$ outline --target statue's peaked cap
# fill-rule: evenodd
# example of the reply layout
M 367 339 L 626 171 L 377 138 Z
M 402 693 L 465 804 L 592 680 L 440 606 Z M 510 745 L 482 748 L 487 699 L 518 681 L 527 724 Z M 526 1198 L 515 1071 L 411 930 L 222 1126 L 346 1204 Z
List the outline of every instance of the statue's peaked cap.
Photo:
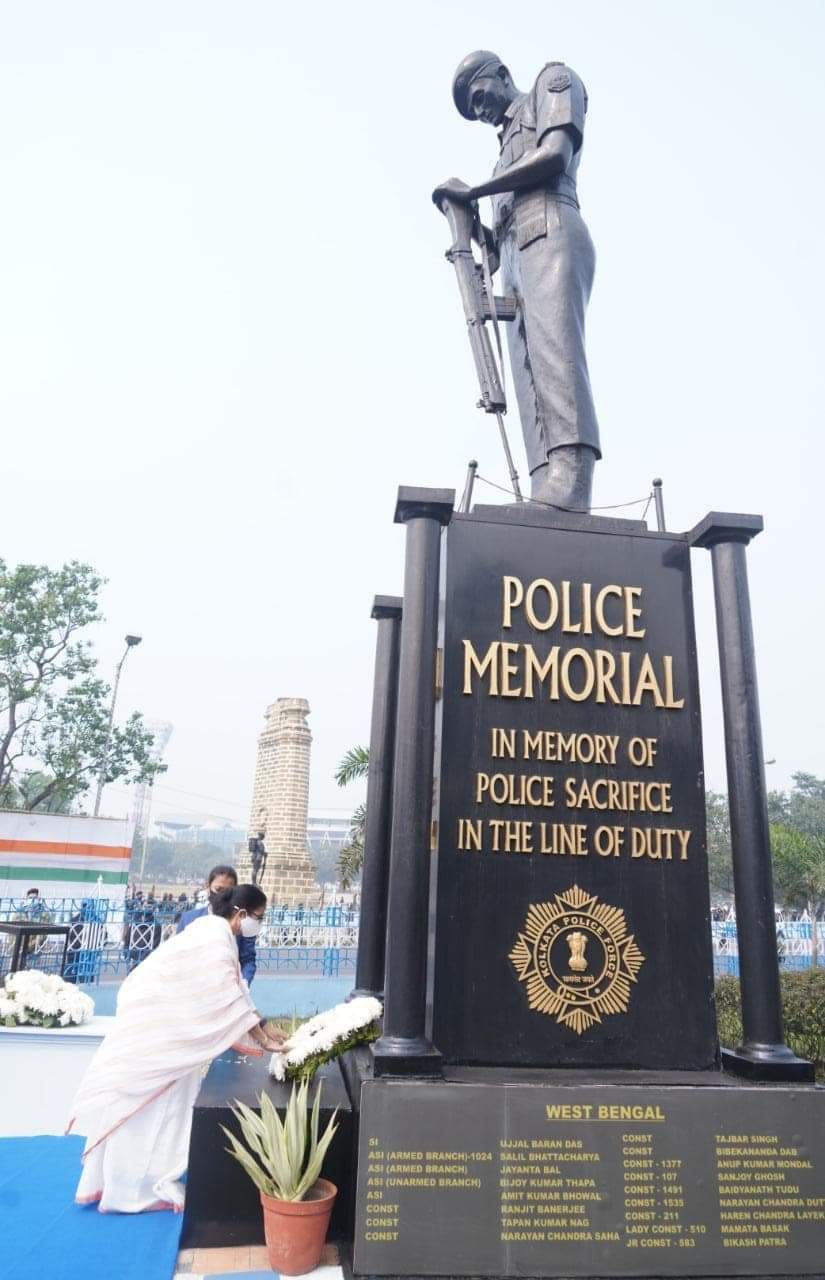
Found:
M 475 116 L 470 107 L 470 88 L 473 81 L 483 71 L 489 70 L 490 74 L 494 74 L 498 67 L 504 65 L 499 55 L 487 50 L 478 50 L 467 55 L 458 66 L 453 79 L 452 91 L 455 104 L 461 115 L 470 120 L 474 120 Z

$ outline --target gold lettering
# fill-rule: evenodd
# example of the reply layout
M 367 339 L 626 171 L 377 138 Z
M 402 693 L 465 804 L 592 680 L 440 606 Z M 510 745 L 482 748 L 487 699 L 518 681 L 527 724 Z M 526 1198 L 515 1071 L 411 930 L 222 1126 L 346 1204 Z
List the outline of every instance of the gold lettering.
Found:
M 560 593 L 552 582 L 545 578 L 535 578 L 526 588 L 521 579 L 513 575 L 505 575 L 502 579 L 502 628 L 509 629 L 513 626 L 513 612 L 522 606 L 530 626 L 541 632 L 547 632 L 559 621 L 563 633 L 593 635 L 594 626 L 609 636 L 626 635 L 631 638 L 644 638 L 645 628 L 637 625 L 642 615 L 642 588 L 609 584 L 598 591 L 594 602 L 592 584 L 588 582 L 576 584 L 564 579 L 560 585 Z M 622 621 L 612 624 L 606 619 L 607 602 L 612 596 L 621 602 Z M 577 608 L 578 619 L 574 620 Z
M 630 653 L 623 650 L 620 654 L 621 678 L 621 705 L 630 705 Z
M 684 698 L 676 700 L 674 696 L 673 667 L 673 658 L 669 655 L 663 655 L 663 660 L 665 692 L 665 706 L 669 709 L 682 709 L 686 703 Z
M 533 698 L 533 673 L 535 672 L 541 686 L 550 674 L 551 679 L 549 700 L 558 701 L 558 660 L 559 646 L 553 646 L 550 651 L 544 664 L 539 663 L 532 645 L 528 644 L 525 648 L 526 667 L 525 671 L 524 696 Z
M 476 819 L 460 818 L 459 821 L 457 846 L 459 850 L 481 850 L 482 844 L 482 819 Z
M 621 780 L 598 778 L 591 781 L 574 779 L 569 777 L 564 779 L 565 803 L 568 808 L 586 808 L 600 811 L 609 810 L 628 812 L 672 813 L 671 783 L 658 781 Z
M 575 855 L 580 852 L 580 837 L 578 833 L 583 829 L 581 824 L 572 824 L 570 825 L 560 825 L 559 830 L 560 841 L 559 848 L 559 854 L 571 854 Z
M 590 654 L 587 650 L 580 648 L 572 648 L 565 653 L 561 666 L 561 678 L 562 688 L 565 694 L 571 701 L 582 702 L 587 700 L 592 692 L 595 680 L 595 672 L 593 662 Z M 575 690 L 570 681 L 570 667 L 576 659 L 580 660 L 584 669 L 585 677 L 585 683 L 581 690 Z
M 554 624 L 558 615 L 559 602 L 556 590 L 552 583 L 545 579 L 540 578 L 533 581 L 528 588 L 525 603 L 525 613 L 531 626 L 540 631 L 549 630 Z M 539 589 L 543 590 L 547 597 L 547 616 L 543 619 L 539 618 L 534 607 L 535 594 Z
M 515 758 L 516 750 L 516 729 L 505 730 L 495 727 L 491 731 L 491 757 L 496 758 Z
M 472 693 L 472 673 L 473 667 L 480 680 L 489 670 L 489 695 L 498 696 L 498 664 L 497 659 L 499 646 L 501 642 L 495 641 L 491 643 L 483 660 L 480 661 L 471 642 L 467 638 L 463 641 L 464 649 L 464 676 L 463 691 L 464 695 Z
M 615 658 L 608 651 L 602 650 L 595 650 L 597 686 L 596 703 L 606 703 L 605 693 L 608 693 L 613 703 L 618 704 L 620 700 L 616 692 L 612 681 L 616 668 Z
M 641 706 L 647 698 L 654 707 L 675 710 L 685 707 L 685 699 L 675 696 L 672 655 L 663 655 L 661 659 L 661 679 L 650 653 L 641 653 L 636 664 L 631 653 L 623 650 L 616 657 L 606 650 L 577 647 L 566 649 L 554 644 L 542 660 L 532 645 L 495 640 L 479 655 L 470 639 L 463 639 L 463 693 L 468 696 L 476 691 L 479 682 L 487 696 L 513 698 L 542 696 L 549 701 L 558 701 L 560 697 L 575 702 L 585 702 L 592 698 L 599 704 Z M 524 759 L 534 752 L 538 758 L 553 759 L 554 744 L 558 741 L 558 751 L 562 750 L 563 735 L 540 731 L 522 738 Z M 515 730 L 493 731 L 491 738 L 492 755 L 515 758 Z M 582 762 L 600 761 L 597 748 L 593 748 Z M 570 735 L 584 743 L 588 735 Z M 594 735 L 595 742 L 603 735 Z
M 486 796 L 495 804 L 516 807 L 532 806 L 537 807 L 554 807 L 554 798 L 553 793 L 554 775 L 491 774 L 479 772 L 476 776 L 475 803 L 481 803 Z
M 603 633 L 609 636 L 620 636 L 623 632 L 623 624 L 613 627 L 607 622 L 604 612 L 605 601 L 608 596 L 615 596 L 621 599 L 623 594 L 623 588 L 617 585 L 607 585 L 598 592 L 594 606 L 595 619 L 597 625 Z
M 586 842 L 586 826 L 582 824 L 565 824 L 555 823 L 549 824 L 543 821 L 539 823 L 540 839 L 540 852 L 544 854 L 582 856 L 586 856 L 588 852 Z
M 516 577 L 507 575 L 503 579 L 503 605 L 502 626 L 509 629 L 512 625 L 512 609 L 520 605 L 524 597 L 524 590 L 522 582 Z
M 636 596 L 641 597 L 642 587 L 624 587 L 625 615 L 625 635 L 632 638 L 643 638 L 646 633 L 646 628 L 634 629 L 634 620 L 641 616 L 642 610 L 633 606 L 633 600 Z
M 675 852 L 679 854 L 678 860 L 687 860 L 687 849 L 691 832 L 666 828 L 642 828 L 632 827 L 631 832 L 631 857 L 635 859 L 646 857 L 655 861 L 673 861 Z
M 521 686 L 514 688 L 510 685 L 511 678 L 518 675 L 518 667 L 509 661 L 509 657 L 518 653 L 520 645 L 516 643 L 506 642 L 500 642 L 501 666 L 501 697 L 519 697 L 522 693 Z
M 582 583 L 582 628 L 583 634 L 592 635 L 592 603 L 591 599 L 592 591 L 592 587 L 590 583 Z
M 612 856 L 618 857 L 624 841 L 624 830 L 619 827 L 599 826 L 594 833 L 594 846 L 598 854 L 603 857 Z
M 529 854 L 533 852 L 532 841 L 532 823 L 528 821 L 517 820 L 505 822 L 505 852 L 511 852 Z
M 654 704 L 658 707 L 664 707 L 664 703 L 655 674 L 649 653 L 643 655 L 632 703 L 635 707 L 641 704 L 644 693 L 652 693 Z
M 571 582 L 567 581 L 562 581 L 562 631 L 568 633 L 579 633 L 581 630 L 581 622 L 573 624 L 571 620 L 570 595 Z

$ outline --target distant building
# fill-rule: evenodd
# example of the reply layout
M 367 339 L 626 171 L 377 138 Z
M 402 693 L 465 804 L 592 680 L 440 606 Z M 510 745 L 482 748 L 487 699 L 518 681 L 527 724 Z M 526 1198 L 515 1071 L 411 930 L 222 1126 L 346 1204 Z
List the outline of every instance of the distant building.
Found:
M 238 844 L 245 844 L 247 837 L 245 829 L 205 816 L 201 818 L 168 816 L 155 819 L 154 825 L 157 836 L 176 844 L 208 844 L 216 847 L 229 856 L 233 854 Z
M 340 810 L 330 811 L 317 810 L 308 814 L 307 825 L 307 837 L 312 854 L 321 854 L 331 850 L 338 854 L 348 841 L 351 824 L 351 814 L 342 815 Z
M 153 822 L 153 835 L 174 844 L 210 844 L 226 853 L 229 861 L 240 845 L 246 850 L 248 830 L 207 815 L 196 816 L 172 814 L 157 818 Z M 351 814 L 336 810 L 316 810 L 308 814 L 306 829 L 307 845 L 314 856 L 332 851 L 337 855 L 346 843 L 350 832 Z

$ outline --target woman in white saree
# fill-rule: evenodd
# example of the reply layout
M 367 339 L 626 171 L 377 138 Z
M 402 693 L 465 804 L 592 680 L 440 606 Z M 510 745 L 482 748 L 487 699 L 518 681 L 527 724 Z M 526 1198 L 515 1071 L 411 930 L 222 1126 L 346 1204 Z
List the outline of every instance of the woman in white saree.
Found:
M 157 1209 L 183 1209 L 183 1187 L 179 1180 L 187 1166 L 193 1106 L 207 1064 L 231 1046 L 243 1043 L 245 1052 L 258 1053 L 279 1047 L 283 1038 L 265 1033 L 239 969 L 237 935 L 255 936 L 266 906 L 266 897 L 256 886 L 244 885 L 224 891 L 209 913 L 165 942 L 129 975 L 119 992 L 116 1021 L 89 1066 L 75 1098 L 69 1128 L 87 1135 L 82 1171 L 75 1198 L 77 1203 L 97 1203 L 101 1212 L 139 1212 Z

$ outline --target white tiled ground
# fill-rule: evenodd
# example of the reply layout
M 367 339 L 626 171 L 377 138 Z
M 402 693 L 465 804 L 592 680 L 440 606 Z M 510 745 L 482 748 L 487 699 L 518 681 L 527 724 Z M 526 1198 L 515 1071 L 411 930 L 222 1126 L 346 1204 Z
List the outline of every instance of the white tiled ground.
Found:
M 247 1280 L 278 1280 L 278 1274 L 269 1269 L 266 1246 L 240 1246 L 236 1247 L 188 1250 L 180 1252 L 174 1280 L 199 1280 L 203 1277 L 208 1277 L 212 1280 L 225 1280 L 229 1278 L 243 1277 Z M 319 1266 L 309 1274 L 313 1280 L 344 1280 L 335 1246 L 326 1245 Z

